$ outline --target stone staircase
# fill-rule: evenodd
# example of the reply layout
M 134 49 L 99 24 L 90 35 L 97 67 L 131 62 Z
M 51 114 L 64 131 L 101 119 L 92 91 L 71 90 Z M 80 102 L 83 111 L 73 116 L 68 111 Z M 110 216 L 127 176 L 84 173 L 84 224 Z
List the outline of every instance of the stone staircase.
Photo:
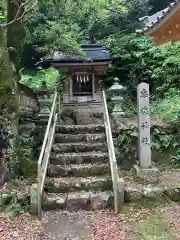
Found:
M 50 164 L 48 168 L 48 172 L 44 187 L 43 206 L 44 209 L 55 209 L 60 208 L 77 209 L 81 208 L 89 210 L 102 209 L 110 206 L 113 204 L 112 197 L 112 180 L 111 180 L 109 163 L 107 146 L 106 142 L 105 129 L 103 125 L 57 125 L 56 128 L 54 143 L 51 154 Z

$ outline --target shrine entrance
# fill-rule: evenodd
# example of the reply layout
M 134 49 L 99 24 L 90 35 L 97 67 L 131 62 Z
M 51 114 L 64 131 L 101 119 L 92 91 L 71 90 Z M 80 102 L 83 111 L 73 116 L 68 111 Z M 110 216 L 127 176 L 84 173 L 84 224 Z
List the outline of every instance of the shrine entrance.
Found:
M 73 75 L 72 78 L 72 84 L 73 92 L 73 96 L 92 96 L 93 94 L 93 92 L 92 75 L 82 74 L 76 74 L 78 75 Z
M 89 44 L 82 47 L 83 55 L 77 56 L 65 56 L 57 52 L 52 58 L 46 58 L 43 64 L 57 68 L 62 75 L 62 72 L 66 74 L 63 85 L 56 90 L 40 156 L 38 162 L 38 182 L 37 201 L 39 217 L 41 214 L 41 208 L 50 200 L 56 208 L 60 209 L 67 208 L 71 210 L 76 210 L 80 208 L 92 210 L 103 209 L 110 206 L 110 202 L 112 202 L 112 195 L 114 200 L 114 212 L 118 213 L 120 206 L 124 201 L 124 180 L 119 176 L 115 153 L 105 91 L 101 90 L 101 82 L 107 67 L 112 61 L 110 54 L 102 45 L 94 44 Z M 32 203 L 33 207 L 36 203 L 36 198 Z M 63 101 L 60 100 L 63 95 Z M 47 172 L 49 176 L 46 178 Z M 42 199 L 44 201 L 42 206 Z
M 99 87 L 95 90 L 95 78 L 94 74 L 80 73 L 75 73 L 77 74 L 73 74 L 70 80 L 70 101 L 79 103 L 80 102 L 91 102 L 96 100 L 95 92 L 98 94 Z
M 81 46 L 82 55 L 74 56 L 64 55 L 60 53 L 56 53 L 52 58 L 46 58 L 45 63 L 58 69 L 60 73 L 64 73 L 68 76 L 64 83 L 63 96 L 63 106 L 76 106 L 84 103 L 88 103 L 88 107 L 89 106 L 101 107 L 102 100 L 102 96 L 100 83 L 106 70 L 108 65 L 112 62 L 112 59 L 109 52 L 105 48 L 105 47 L 99 44 L 87 44 Z

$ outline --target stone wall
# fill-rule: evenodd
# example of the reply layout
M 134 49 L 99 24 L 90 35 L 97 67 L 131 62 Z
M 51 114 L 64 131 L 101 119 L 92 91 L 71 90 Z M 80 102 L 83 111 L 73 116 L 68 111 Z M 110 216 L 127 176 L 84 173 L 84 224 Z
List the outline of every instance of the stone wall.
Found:
M 21 153 L 18 152 L 21 148 L 21 142 L 19 138 L 18 126 L 18 122 L 19 114 L 30 116 L 37 106 L 36 98 L 32 90 L 21 84 L 17 83 L 16 71 L 14 66 L 9 58 L 9 53 L 7 48 L 7 44 L 4 30 L 0 27 L 0 187 L 12 177 L 16 177 L 19 172 L 20 161 L 19 157 Z M 22 111 L 21 105 L 25 109 L 27 111 Z
M 20 83 L 18 83 L 18 90 L 17 95 L 18 93 L 19 110 L 20 115 L 26 117 L 32 117 L 34 113 L 38 110 L 38 100 L 35 92 L 30 88 Z
M 18 138 L 19 142 L 18 154 L 19 156 L 19 174 L 25 177 L 31 177 L 32 175 L 36 175 L 37 171 L 37 169 L 35 159 L 36 145 L 34 144 L 36 136 L 36 130 L 35 132 L 36 127 L 34 122 L 33 119 L 39 110 L 38 105 L 38 101 L 37 94 L 30 88 L 20 83 L 18 83 L 18 93 L 19 111 L 20 115 L 18 132 L 19 134 Z

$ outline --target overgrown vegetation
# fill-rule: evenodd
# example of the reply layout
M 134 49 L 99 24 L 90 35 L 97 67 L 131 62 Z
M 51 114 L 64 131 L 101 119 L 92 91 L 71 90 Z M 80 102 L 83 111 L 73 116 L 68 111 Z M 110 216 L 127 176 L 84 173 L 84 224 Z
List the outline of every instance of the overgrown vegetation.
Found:
M 164 120 L 168 121 L 170 120 L 175 121 L 177 120 L 180 113 L 180 92 L 179 88 L 171 88 L 164 94 L 164 98 L 157 99 L 152 105 L 152 114 Z
M 46 83 L 47 88 L 53 90 L 55 89 L 58 81 L 58 79 L 63 78 L 63 76 L 59 76 L 59 72 L 54 69 L 46 69 L 48 70 L 32 71 L 28 71 L 24 72 L 21 78 L 21 82 L 26 85 L 33 89 L 37 90 L 42 88 L 44 83 Z
M 142 82 L 150 83 L 151 101 L 151 112 L 153 119 L 156 119 L 157 125 L 162 122 L 166 129 L 161 128 L 153 129 L 152 134 L 152 150 L 164 154 L 171 148 L 177 149 L 179 145 L 179 140 L 180 134 L 178 129 L 180 112 L 180 83 L 179 79 L 180 71 L 179 57 L 180 45 L 179 43 L 174 44 L 168 43 L 161 46 L 153 46 L 149 38 L 141 37 L 134 34 L 125 35 L 119 34 L 115 34 L 110 36 L 106 39 L 106 43 L 113 55 L 117 58 L 116 65 L 109 68 L 105 82 L 107 86 L 111 85 L 113 78 L 118 76 L 122 85 L 128 88 L 125 98 L 124 110 L 129 117 L 135 116 L 137 114 L 136 105 L 136 89 L 138 84 Z M 121 132 L 117 140 L 120 151 L 124 153 L 125 157 L 130 160 L 138 158 L 137 153 L 138 140 L 137 129 L 132 126 Z M 179 158 L 178 149 L 177 154 L 173 159 L 172 163 L 177 165 Z
M 132 166 L 133 162 L 134 164 L 138 158 L 138 130 L 136 126 L 131 125 L 127 127 L 125 128 L 127 129 L 121 129 L 119 133 L 116 141 L 116 145 L 118 148 L 121 155 L 121 159 L 120 160 L 123 164 L 123 160 L 126 159 L 126 165 Z M 165 153 L 169 148 L 178 146 L 179 142 L 177 139 L 177 135 L 173 134 L 173 130 L 168 126 L 166 127 L 160 126 L 156 126 L 156 125 L 152 127 L 151 136 L 151 143 L 152 155 L 154 159 L 154 154 L 158 152 L 159 153 L 158 155 L 159 157 Z M 175 158 L 174 158 L 174 163 L 179 159 Z M 171 160 L 170 158 L 168 162 L 170 164 Z M 128 165 L 127 161 L 129 161 Z
M 78 44 L 87 41 L 95 39 L 100 40 L 113 33 L 124 31 L 134 31 L 134 26 L 139 23 L 138 17 L 147 13 L 150 8 L 148 4 L 148 0 L 132 0 L 128 1 L 124 0 L 119 1 L 111 0 L 112 1 L 104 0 L 89 0 L 85 1 L 79 0 L 75 1 L 71 0 L 65 1 L 52 1 L 40 0 L 38 6 L 37 11 L 32 14 L 31 18 L 28 18 L 26 25 L 27 32 L 26 37 L 26 41 L 29 43 L 37 44 L 40 48 L 46 51 L 53 48 L 63 51 L 76 51 Z
M 171 88 L 179 88 L 180 86 L 179 78 L 180 72 L 180 58 L 179 54 L 180 48 L 180 43 L 173 44 L 169 43 L 159 46 L 155 46 L 151 43 L 151 39 L 144 37 L 136 36 L 135 34 L 125 35 L 119 34 L 115 34 L 107 37 L 106 43 L 111 52 L 113 56 L 117 58 L 116 65 L 109 68 L 108 75 L 107 83 L 112 81 L 112 77 L 118 76 L 120 80 L 123 85 L 127 87 L 128 93 L 131 98 L 135 98 L 136 94 L 136 89 L 137 85 L 141 82 L 145 82 L 150 84 L 151 89 L 151 93 L 154 99 L 159 98 Z
M 11 200 L 7 205 L 5 210 L 8 214 L 9 212 L 9 215 L 15 216 L 16 215 L 21 214 L 28 211 L 30 207 L 30 204 L 28 200 L 20 199 L 19 199 L 16 197 L 12 198 Z

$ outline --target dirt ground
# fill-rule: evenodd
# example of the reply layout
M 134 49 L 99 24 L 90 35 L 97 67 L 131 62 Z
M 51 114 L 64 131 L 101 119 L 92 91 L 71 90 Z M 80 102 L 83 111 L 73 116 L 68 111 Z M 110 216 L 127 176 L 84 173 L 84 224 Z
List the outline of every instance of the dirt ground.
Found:
M 136 209 L 131 205 L 124 207 L 119 215 L 114 215 L 113 211 L 107 210 L 95 212 L 81 211 L 76 212 L 62 211 L 50 211 L 44 213 L 41 222 L 40 222 L 34 217 L 26 213 L 14 217 L 7 213 L 0 213 L 0 240 L 55 240 L 53 239 L 61 240 L 169 240 L 180 239 L 180 205 L 176 203 L 171 203 L 170 205 L 162 206 L 152 209 L 146 208 Z

